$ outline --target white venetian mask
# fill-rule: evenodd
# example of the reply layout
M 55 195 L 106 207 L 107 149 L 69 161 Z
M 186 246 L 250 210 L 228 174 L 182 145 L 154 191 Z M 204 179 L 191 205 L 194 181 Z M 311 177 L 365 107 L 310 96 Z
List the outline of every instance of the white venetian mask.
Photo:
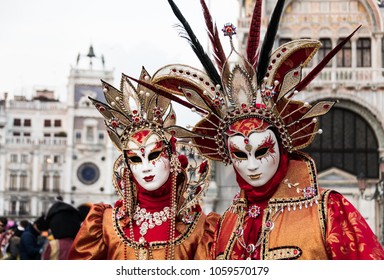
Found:
M 254 187 L 259 187 L 265 185 L 275 174 L 278 168 L 280 160 L 280 153 L 277 139 L 275 135 L 271 130 L 268 129 L 261 132 L 253 132 L 247 137 L 238 134 L 228 137 L 228 147 L 230 154 L 231 160 L 236 170 L 243 179 L 249 184 Z
M 153 191 L 163 186 L 168 179 L 170 174 L 170 162 L 165 145 L 157 134 L 150 134 L 144 136 L 139 142 L 136 138 L 128 142 L 126 154 L 132 174 L 138 183 L 145 189 L 149 191 Z

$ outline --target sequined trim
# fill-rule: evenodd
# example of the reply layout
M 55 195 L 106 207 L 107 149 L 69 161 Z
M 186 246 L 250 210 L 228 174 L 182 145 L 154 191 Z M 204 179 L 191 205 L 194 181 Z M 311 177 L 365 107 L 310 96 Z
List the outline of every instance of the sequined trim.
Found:
M 326 240 L 326 232 L 327 214 L 327 203 L 329 195 L 332 191 L 333 190 L 325 190 L 322 194 L 319 207 L 319 219 L 321 228 L 322 236 L 325 243 Z
M 298 247 L 287 247 L 283 246 L 285 247 L 281 247 L 270 249 L 269 251 L 265 256 L 266 261 L 267 260 L 289 260 L 298 259 L 302 254 L 302 250 Z
M 112 217 L 114 229 L 116 233 L 120 239 L 122 241 L 127 245 L 131 247 L 135 244 L 138 248 L 140 243 L 136 241 L 132 241 L 125 233 L 120 222 L 116 219 L 116 212 L 117 212 L 119 208 L 115 207 L 117 208 L 113 208 L 112 213 Z M 201 215 L 200 211 L 199 213 L 195 213 L 194 217 L 194 221 L 190 224 L 186 225 L 186 227 L 185 231 L 178 236 L 175 240 L 175 245 L 178 245 L 184 242 L 193 232 L 194 231 L 201 216 Z M 150 242 L 150 245 L 152 249 L 158 249 L 167 246 L 167 241 L 157 241 L 155 242 Z

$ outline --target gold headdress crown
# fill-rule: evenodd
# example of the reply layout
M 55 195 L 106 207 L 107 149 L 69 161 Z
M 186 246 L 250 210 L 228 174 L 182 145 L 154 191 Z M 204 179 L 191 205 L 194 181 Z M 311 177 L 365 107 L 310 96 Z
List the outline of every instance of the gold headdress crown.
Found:
M 130 138 L 137 130 L 148 129 L 156 131 L 164 140 L 168 140 L 172 136 L 164 133 L 163 128 L 169 126 L 176 124 L 176 115 L 169 99 L 161 96 L 139 84 L 136 88 L 132 85 L 127 76 L 123 74 L 122 76 L 119 90 L 104 81 L 102 81 L 104 95 L 108 105 L 97 100 L 90 98 L 97 109 L 104 116 L 107 129 L 110 138 L 117 148 L 121 151 L 125 149 Z M 150 82 L 151 77 L 143 67 L 139 80 Z
M 176 179 L 178 175 L 184 180 L 181 187 L 177 190 L 179 195 L 178 200 L 179 207 L 177 208 L 178 214 L 186 216 L 193 207 L 200 202 L 201 198 L 207 190 L 210 171 L 209 161 L 201 157 L 201 165 L 198 173 L 193 176 L 187 173 L 190 169 L 196 170 L 198 168 L 187 160 L 184 167 L 177 155 L 182 147 L 187 147 L 187 144 L 177 144 L 170 140 L 173 136 L 168 129 L 172 130 L 176 123 L 176 115 L 172 107 L 170 99 L 158 94 L 154 91 L 145 87 L 139 83 L 136 89 L 132 84 L 127 76 L 123 74 L 122 76 L 119 90 L 102 80 L 104 94 L 107 104 L 95 99 L 89 97 L 99 112 L 103 115 L 106 127 L 110 138 L 117 148 L 121 151 L 126 150 L 128 141 L 132 135 L 141 130 L 151 130 L 161 137 L 168 145 L 172 146 L 171 165 L 171 171 L 174 177 L 173 184 L 176 185 Z M 136 189 L 130 187 L 131 183 L 127 181 L 123 184 L 123 179 L 127 172 L 127 163 L 122 153 L 115 161 L 114 166 L 113 183 L 117 193 L 124 199 L 126 194 L 132 192 L 132 195 L 129 201 L 133 201 L 135 196 Z M 139 78 L 137 81 L 151 83 L 153 79 L 143 67 Z
M 209 36 L 213 46 L 215 60 L 221 74 L 216 69 L 213 63 L 205 53 L 187 22 L 173 1 L 169 0 L 171 7 L 183 26 L 185 33 L 183 37 L 187 38 L 205 69 L 206 73 L 185 65 L 169 65 L 156 72 L 150 83 L 138 81 L 143 85 L 182 104 L 177 95 L 183 95 L 188 101 L 188 106 L 202 114 L 202 120 L 194 126 L 192 131 L 176 126 L 169 128 L 176 137 L 183 138 L 191 138 L 195 145 L 204 157 L 229 163 L 230 159 L 225 144 L 225 135 L 229 126 L 239 120 L 250 118 L 257 118 L 265 121 L 276 129 L 281 139 L 283 147 L 290 152 L 307 147 L 313 140 L 315 134 L 323 132 L 318 127 L 317 118 L 327 113 L 335 103 L 334 101 L 321 101 L 311 106 L 307 103 L 293 99 L 295 95 L 306 87 L 315 77 L 333 56 L 337 53 L 356 31 L 346 38 L 327 55 L 306 77 L 302 80 L 302 68 L 306 66 L 321 46 L 320 41 L 307 39 L 294 40 L 281 46 L 272 52 L 275 36 L 285 1 L 278 0 L 260 50 L 258 46 L 260 30 L 261 0 L 256 1 L 248 38 L 247 60 L 233 48 L 232 35 L 236 34 L 236 28 L 231 24 L 226 24 L 223 29 L 224 35 L 229 36 L 231 45 L 231 54 L 227 57 L 224 53 L 218 36 L 217 27 L 213 25 L 211 16 L 205 2 L 201 0 Z M 229 62 L 228 58 L 235 53 L 240 57 L 232 68 Z

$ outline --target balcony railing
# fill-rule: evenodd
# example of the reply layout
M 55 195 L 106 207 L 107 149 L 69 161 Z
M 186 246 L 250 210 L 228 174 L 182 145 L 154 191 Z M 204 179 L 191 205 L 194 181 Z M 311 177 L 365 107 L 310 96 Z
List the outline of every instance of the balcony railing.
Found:
M 6 138 L 6 144 L 8 144 L 13 145 L 11 144 L 21 145 L 25 144 L 26 145 L 41 145 L 60 146 L 65 146 L 67 143 L 67 139 L 63 137 L 48 137 L 40 139 L 34 139 L 30 137 L 20 137 L 14 136 L 16 137 L 10 137 Z
M 10 109 L 14 109 L 35 110 L 40 110 L 55 111 L 59 111 L 59 110 L 63 111 L 67 109 L 67 107 L 66 103 L 56 102 L 48 102 L 32 101 L 34 102 L 28 101 L 20 101 L 10 100 L 8 106 Z
M 347 87 L 354 88 L 358 89 L 364 87 L 376 87 L 379 85 L 384 86 L 384 68 L 377 69 L 369 68 L 330 68 L 324 68 L 318 76 L 311 83 L 312 87 L 323 87 L 333 85 L 341 85 Z M 303 71 L 303 77 L 305 77 L 311 70 L 306 68 Z

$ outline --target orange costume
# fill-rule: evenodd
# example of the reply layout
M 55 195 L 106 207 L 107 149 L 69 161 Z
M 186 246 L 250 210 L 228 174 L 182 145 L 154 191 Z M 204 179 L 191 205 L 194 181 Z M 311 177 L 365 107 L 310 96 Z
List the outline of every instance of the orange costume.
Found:
M 232 205 L 221 218 L 216 231 L 215 244 L 212 250 L 212 256 L 216 259 L 264 259 L 268 260 L 289 259 L 365 259 L 384 259 L 384 251 L 373 232 L 359 212 L 339 193 L 329 190 L 318 188 L 314 162 L 306 155 L 302 153 L 293 153 L 290 158 L 286 175 L 270 198 L 250 199 L 252 201 L 257 200 L 252 204 L 247 199 L 247 191 L 242 190 L 240 196 L 235 198 Z M 252 218 L 248 213 L 252 205 L 261 205 L 262 214 L 256 218 Z M 308 186 L 303 189 L 299 186 Z
M 122 260 L 126 259 L 130 260 L 143 258 L 160 260 L 167 259 L 168 248 L 166 238 L 162 239 L 154 235 L 147 247 L 140 247 L 139 240 L 132 241 L 128 235 L 124 233 L 129 221 L 128 216 L 121 219 L 116 218 L 118 212 L 121 211 L 121 206 L 112 207 L 111 205 L 101 204 L 94 204 L 75 240 L 74 245 L 71 250 L 70 259 L 99 259 Z M 174 260 L 209 259 L 209 244 L 211 243 L 214 229 L 206 219 L 206 215 L 200 211 L 194 212 L 193 222 L 189 223 L 178 221 L 175 226 L 177 235 L 174 241 Z M 156 207 L 157 203 L 152 205 Z M 212 220 L 212 224 L 216 223 Z

